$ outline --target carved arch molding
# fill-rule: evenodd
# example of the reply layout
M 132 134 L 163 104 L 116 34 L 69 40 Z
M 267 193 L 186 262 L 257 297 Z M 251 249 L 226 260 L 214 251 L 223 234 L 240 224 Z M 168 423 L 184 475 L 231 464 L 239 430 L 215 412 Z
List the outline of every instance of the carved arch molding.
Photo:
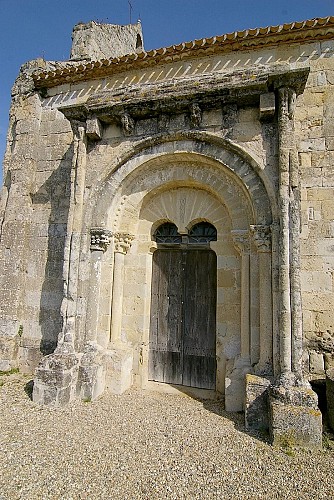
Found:
M 216 388 L 224 393 L 228 361 L 234 361 L 241 357 L 243 366 L 257 365 L 259 372 L 271 372 L 273 368 L 273 343 L 271 265 L 270 228 L 276 209 L 264 181 L 252 164 L 234 150 L 192 140 L 183 140 L 163 143 L 143 149 L 105 175 L 104 179 L 93 192 L 99 195 L 89 203 L 94 212 L 87 214 L 86 220 L 91 226 L 108 228 L 115 237 L 104 259 L 114 262 L 102 274 L 106 283 L 115 283 L 117 277 L 124 276 L 124 295 L 122 277 L 117 287 L 117 294 L 110 290 L 112 299 L 111 340 L 115 346 L 125 339 L 140 355 L 134 354 L 134 359 L 148 359 L 140 346 L 147 345 L 150 319 L 149 301 L 151 284 L 149 277 L 152 264 L 152 243 L 154 231 L 161 223 L 169 221 L 176 225 L 180 233 L 186 234 L 191 226 L 204 220 L 217 228 L 218 241 L 211 244 L 218 258 L 218 297 L 229 296 L 229 302 L 226 307 L 219 304 L 217 315 L 217 357 L 220 361 L 217 366 Z M 116 236 L 120 233 L 133 235 L 132 245 L 127 255 L 121 258 L 118 254 Z M 146 276 L 143 290 L 133 298 L 131 293 L 143 286 L 135 281 L 139 275 Z M 144 326 L 140 339 L 136 330 L 137 319 L 136 314 Z M 266 291 L 259 299 L 258 291 L 259 281 L 265 285 Z M 133 367 L 134 376 L 149 367 L 143 365 Z M 259 241 L 262 233 L 266 235 L 265 255 Z M 113 276 L 106 280 L 107 272 L 113 268 Z M 128 308 L 130 312 L 128 317 L 120 317 Z M 146 263 L 137 257 L 147 255 Z M 147 380 L 147 374 L 140 373 L 140 377 Z M 110 330 L 110 326 L 105 333 L 106 340 Z M 103 320 L 97 318 L 97 324 L 102 324 Z M 260 260 L 263 270 L 259 275 Z M 128 307 L 134 302 L 136 309 Z M 100 328 L 100 339 L 104 336 Z M 101 342 L 107 347 L 108 341 Z

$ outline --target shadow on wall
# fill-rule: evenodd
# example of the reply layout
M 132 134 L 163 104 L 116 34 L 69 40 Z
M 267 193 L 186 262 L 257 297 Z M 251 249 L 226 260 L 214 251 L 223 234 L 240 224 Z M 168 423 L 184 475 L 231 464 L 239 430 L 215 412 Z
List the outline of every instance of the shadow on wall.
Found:
M 47 258 L 41 294 L 39 320 L 42 336 L 40 346 L 40 350 L 43 355 L 51 354 L 55 349 L 57 345 L 58 336 L 62 329 L 63 323 L 61 312 L 61 306 L 64 292 L 63 273 L 64 252 L 65 246 L 70 198 L 71 161 L 73 154 L 73 145 L 71 145 L 60 162 L 59 166 L 32 197 L 32 201 L 33 205 L 42 205 L 47 203 L 51 203 L 51 208 L 48 223 L 48 235 Z

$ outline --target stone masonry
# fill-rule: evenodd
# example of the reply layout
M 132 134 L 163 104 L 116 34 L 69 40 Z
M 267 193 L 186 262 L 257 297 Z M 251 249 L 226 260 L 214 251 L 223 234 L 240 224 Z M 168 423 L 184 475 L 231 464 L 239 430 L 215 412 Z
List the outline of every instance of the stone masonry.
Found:
M 218 237 L 208 245 L 217 257 L 215 346 L 216 376 L 215 391 L 200 393 L 211 397 L 224 394 L 227 411 L 245 411 L 247 429 L 270 429 L 273 445 L 321 447 L 321 414 L 309 382 L 331 375 L 334 367 L 334 253 L 334 173 L 334 17 L 227 34 L 145 52 L 140 24 L 121 26 L 94 23 L 80 24 L 74 28 L 71 56 L 67 62 L 37 60 L 24 64 L 14 85 L 0 205 L 0 260 L 1 264 L 0 333 L 0 371 L 15 368 L 34 375 L 34 401 L 59 407 L 75 398 L 94 399 L 105 390 L 120 394 L 132 386 L 156 390 L 167 389 L 165 382 L 150 379 L 152 259 L 157 248 L 156 230 L 167 222 L 175 225 L 183 243 L 198 222 L 212 225 Z M 200 337 L 199 330 L 194 337 L 193 353 Z M 166 318 L 174 314 L 166 302 Z M 181 386 L 179 390 L 197 390 Z

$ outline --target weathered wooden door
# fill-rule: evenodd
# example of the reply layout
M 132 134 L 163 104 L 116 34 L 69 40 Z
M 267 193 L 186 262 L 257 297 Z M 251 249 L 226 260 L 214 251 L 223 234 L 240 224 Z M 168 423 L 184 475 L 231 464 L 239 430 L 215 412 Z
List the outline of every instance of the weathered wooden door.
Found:
M 150 345 L 149 360 L 149 380 L 215 390 L 216 370 L 216 255 L 211 249 L 158 249 L 153 256 Z

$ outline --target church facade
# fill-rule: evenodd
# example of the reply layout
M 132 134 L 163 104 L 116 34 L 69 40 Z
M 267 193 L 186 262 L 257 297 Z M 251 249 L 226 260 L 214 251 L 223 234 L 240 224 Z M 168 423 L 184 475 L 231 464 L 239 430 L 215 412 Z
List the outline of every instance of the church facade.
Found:
M 173 388 L 207 397 L 224 397 L 226 411 L 245 411 L 247 429 L 269 428 L 274 445 L 289 439 L 304 446 L 321 447 L 321 414 L 309 381 L 321 379 L 334 367 L 333 224 L 334 92 L 334 17 L 228 34 L 145 52 L 140 23 L 127 26 L 80 24 L 74 28 L 71 58 L 68 62 L 33 61 L 24 65 L 14 86 L 1 199 L 1 281 L 0 370 L 18 367 L 25 373 L 34 373 L 34 402 L 62 406 L 75 398 L 94 399 L 107 390 L 120 394 L 133 386 L 153 390 Z

